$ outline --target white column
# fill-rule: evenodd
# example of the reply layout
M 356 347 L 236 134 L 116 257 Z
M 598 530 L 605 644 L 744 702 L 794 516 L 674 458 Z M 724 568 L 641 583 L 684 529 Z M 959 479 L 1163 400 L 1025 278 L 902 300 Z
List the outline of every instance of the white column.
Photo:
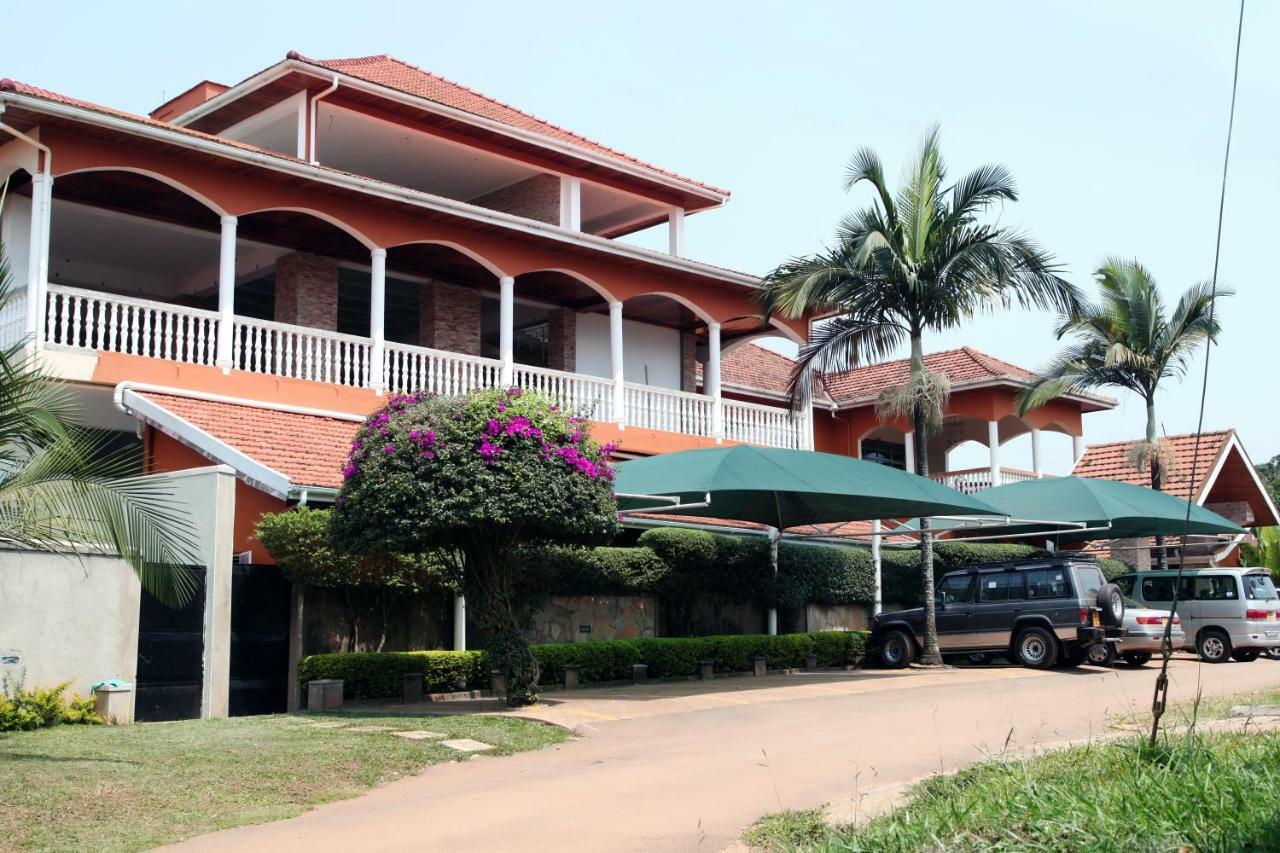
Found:
M 904 434 L 904 450 L 906 467 L 906 471 L 912 473 L 916 473 L 914 445 L 914 432 L 909 431 Z
M 721 328 L 719 323 L 711 322 L 708 326 L 708 353 L 704 383 L 704 392 L 712 398 L 712 436 L 719 442 L 723 440 L 724 433 L 723 414 L 723 404 L 721 384 Z
M 674 256 L 683 257 L 685 252 L 685 212 L 683 208 L 673 207 L 669 212 L 669 253 Z
M 466 651 L 466 600 L 463 594 L 455 594 L 453 604 L 454 623 L 453 636 L 453 651 Z
M 883 601 L 882 596 L 881 521 L 877 519 L 872 521 L 871 553 L 873 562 L 874 582 L 873 616 L 881 613 Z
M 1043 478 L 1041 455 L 1041 430 L 1037 428 L 1031 429 L 1032 455 L 1032 465 L 1036 478 Z
M 36 348 L 42 347 L 45 338 L 43 324 L 46 313 L 43 296 L 45 285 L 44 278 L 47 274 L 47 224 L 50 212 L 48 203 L 50 196 L 45 187 L 52 185 L 52 177 L 43 173 L 38 173 L 31 177 L 32 192 L 30 220 L 26 318 L 25 332 Z
M 999 438 L 998 421 L 988 421 L 988 440 L 991 483 L 992 487 L 1000 485 Z
M 382 248 L 374 248 L 371 253 L 370 337 L 372 342 L 371 350 L 370 385 L 380 395 L 385 388 L 386 381 L 385 358 L 385 276 L 386 250 Z
M 1084 451 L 1083 437 L 1078 435 L 1072 435 L 1073 459 L 1073 464 L 1079 461 Z
M 232 351 L 233 347 L 234 299 L 236 272 L 236 242 L 237 218 L 233 216 L 222 216 L 219 259 L 218 302 L 219 317 L 217 329 L 215 363 L 224 373 L 229 373 L 233 366 Z
M 500 291 L 500 314 L 499 355 L 501 363 L 501 384 L 505 387 L 510 387 L 514 381 L 514 277 L 502 275 L 499 279 Z
M 622 301 L 612 300 L 609 305 L 610 331 L 610 358 L 611 374 L 614 385 L 613 406 L 613 420 L 622 427 L 626 425 L 623 344 Z
M 581 179 L 562 175 L 560 189 L 560 227 L 577 231 L 581 231 Z

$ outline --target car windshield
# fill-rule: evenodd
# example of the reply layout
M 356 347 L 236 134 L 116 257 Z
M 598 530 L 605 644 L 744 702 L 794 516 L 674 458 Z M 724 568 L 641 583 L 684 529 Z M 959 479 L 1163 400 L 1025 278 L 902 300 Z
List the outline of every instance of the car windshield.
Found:
M 1243 576 L 1246 598 L 1254 600 L 1280 600 L 1280 597 L 1270 577 L 1263 574 L 1248 574 Z

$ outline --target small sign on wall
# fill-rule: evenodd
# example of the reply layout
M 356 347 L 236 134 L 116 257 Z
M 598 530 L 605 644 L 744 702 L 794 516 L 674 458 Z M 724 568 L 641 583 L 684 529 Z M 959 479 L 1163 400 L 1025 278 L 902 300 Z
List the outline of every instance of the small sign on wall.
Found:
M 589 624 L 581 624 L 579 627 L 579 633 L 584 634 L 590 634 L 592 630 L 592 626 Z
M 21 653 L 15 650 L 5 650 L 0 652 L 0 666 L 12 666 L 16 667 L 21 665 Z

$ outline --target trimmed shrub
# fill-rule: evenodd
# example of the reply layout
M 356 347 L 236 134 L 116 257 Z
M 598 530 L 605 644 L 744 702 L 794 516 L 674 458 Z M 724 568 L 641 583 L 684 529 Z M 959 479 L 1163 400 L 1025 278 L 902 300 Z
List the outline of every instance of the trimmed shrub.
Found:
M 1116 559 L 1103 557 L 1096 558 L 1106 580 L 1111 581 L 1123 574 L 1133 571 L 1133 568 L 1128 564 Z
M 783 542 L 779 549 L 779 569 L 775 594 L 776 605 L 784 610 L 802 607 L 809 602 L 833 605 L 873 602 L 875 589 L 874 567 L 870 551 L 864 548 Z
M 427 692 L 442 692 L 488 685 L 486 654 L 480 651 L 416 651 L 412 652 L 333 653 L 308 656 L 299 663 L 299 679 L 302 684 L 315 679 L 340 679 L 344 681 L 344 695 L 349 699 L 382 698 L 402 695 L 404 674 L 414 672 L 424 673 L 424 687 Z
M 104 721 L 95 714 L 94 703 L 91 698 L 83 699 L 75 693 L 69 698 L 65 696 L 69 682 L 46 688 L 26 689 L 21 679 L 11 680 L 6 676 L 0 684 L 0 732 L 31 730 L 65 724 L 100 724 Z
M 850 631 L 779 635 L 737 635 L 691 638 L 649 638 L 595 642 L 535 645 L 531 647 L 540 669 L 542 684 L 561 684 L 566 666 L 578 666 L 582 683 L 630 680 L 634 663 L 648 664 L 650 677 L 679 678 L 697 675 L 701 660 L 713 660 L 718 672 L 750 672 L 757 656 L 764 656 L 769 668 L 803 667 L 809 653 L 817 654 L 819 666 L 852 665 L 865 650 L 866 632 Z M 486 652 L 426 651 L 422 652 L 346 653 L 315 655 L 303 659 L 298 675 L 302 683 L 318 678 L 341 678 L 348 699 L 387 698 L 401 695 L 404 673 L 423 672 L 428 691 L 454 690 L 460 685 L 473 689 L 489 686 L 489 667 Z
M 670 566 L 651 549 L 644 547 L 609 547 L 587 548 L 560 546 L 524 549 L 521 556 L 521 582 L 541 590 L 543 594 L 574 595 L 609 594 L 655 594 L 660 591 L 671 573 Z

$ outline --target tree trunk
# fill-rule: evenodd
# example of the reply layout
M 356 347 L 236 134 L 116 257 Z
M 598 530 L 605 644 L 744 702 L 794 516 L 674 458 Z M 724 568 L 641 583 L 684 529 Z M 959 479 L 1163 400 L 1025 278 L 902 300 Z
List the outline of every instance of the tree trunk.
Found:
M 469 602 L 473 597 L 478 606 L 473 610 L 487 635 L 487 645 L 493 667 L 503 672 L 507 683 L 506 703 L 513 707 L 533 704 L 537 699 L 540 673 L 538 663 L 521 631 L 526 614 L 514 584 L 513 569 L 509 556 L 512 549 L 503 547 L 489 552 L 473 551 L 466 556 L 467 579 L 475 591 L 468 593 Z
M 1146 440 L 1152 452 L 1150 460 L 1150 473 L 1151 489 L 1161 491 L 1163 474 L 1158 457 L 1155 452 L 1158 438 L 1154 399 L 1148 399 L 1146 405 L 1147 420 L 1146 425 Z M 1168 557 L 1165 545 L 1165 538 L 1162 534 L 1155 537 L 1157 557 L 1157 570 L 1164 570 L 1168 569 Z
M 933 538 L 930 519 L 921 517 L 921 530 L 920 564 L 925 622 L 924 631 L 924 647 L 920 662 L 925 665 L 939 665 L 943 663 L 938 641 L 934 588 L 933 555 Z M 928 432 L 924 408 L 917 402 L 913 408 L 913 427 L 916 434 L 913 448 L 916 473 L 921 476 L 929 477 L 927 448 Z M 912 350 L 910 364 L 911 382 L 918 385 L 922 381 L 925 370 L 923 360 L 922 341 L 919 336 L 913 336 L 911 343 Z

